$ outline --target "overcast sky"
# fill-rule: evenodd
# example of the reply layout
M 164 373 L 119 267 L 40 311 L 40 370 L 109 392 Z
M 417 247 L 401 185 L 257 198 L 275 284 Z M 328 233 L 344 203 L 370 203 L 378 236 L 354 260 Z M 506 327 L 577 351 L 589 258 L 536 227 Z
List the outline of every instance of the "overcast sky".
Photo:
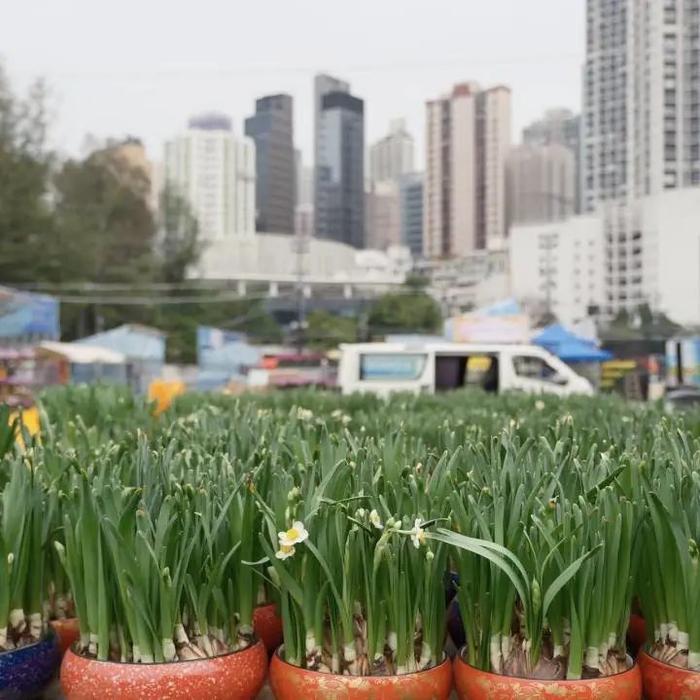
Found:
M 312 139 L 312 77 L 321 70 L 350 80 L 353 93 L 365 99 L 368 143 L 385 134 L 390 118 L 405 117 L 417 143 L 419 164 L 423 162 L 424 103 L 463 79 L 512 87 L 514 138 L 519 138 L 520 129 L 550 107 L 580 108 L 585 0 L 0 0 L 0 56 L 15 86 L 21 90 L 33 77 L 44 76 L 51 87 L 56 121 L 52 140 L 61 151 L 78 154 L 88 132 L 100 137 L 131 135 L 142 137 L 153 159 L 160 159 L 163 141 L 181 129 L 191 114 L 212 108 L 232 115 L 236 132 L 242 133 L 242 120 L 253 111 L 256 96 L 285 91 L 295 98 L 295 140 L 309 163 Z

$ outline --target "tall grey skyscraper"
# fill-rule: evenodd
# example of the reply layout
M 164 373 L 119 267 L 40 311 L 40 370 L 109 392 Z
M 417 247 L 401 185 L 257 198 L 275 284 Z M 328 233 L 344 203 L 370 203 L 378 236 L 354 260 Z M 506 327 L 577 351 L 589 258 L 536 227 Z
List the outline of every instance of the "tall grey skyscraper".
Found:
M 599 202 L 628 199 L 657 194 L 665 190 L 700 184 L 700 11 L 700 0 L 587 0 L 587 35 L 584 77 L 583 148 L 583 209 L 592 211 Z
M 423 200 L 424 178 L 423 173 L 409 173 L 401 176 L 400 181 L 400 217 L 401 243 L 410 249 L 412 256 L 420 258 L 423 254 Z
M 391 121 L 389 133 L 371 146 L 370 151 L 370 177 L 373 183 L 388 181 L 397 182 L 402 175 L 413 172 L 414 154 L 414 142 L 413 138 L 406 129 L 405 120 L 401 119 Z
M 424 195 L 424 226 L 423 231 L 424 253 L 429 258 L 463 257 L 479 249 L 502 247 L 507 233 L 506 208 L 506 160 L 510 147 L 511 115 L 510 90 L 502 85 L 482 91 L 476 83 L 464 83 L 454 87 L 452 93 L 427 103 L 426 135 L 426 169 Z
M 339 92 L 350 93 L 350 87 L 349 83 L 334 77 L 324 74 L 317 74 L 314 79 L 314 160 L 313 162 L 314 170 L 320 161 L 321 141 L 320 130 L 323 98 L 327 94 L 333 92 Z M 315 172 L 314 181 L 314 188 L 316 187 L 317 175 Z
M 256 149 L 256 230 L 280 233 L 294 233 L 294 217 L 296 193 L 295 186 L 296 172 L 293 139 L 293 101 L 291 96 L 283 94 L 264 96 L 256 101 L 256 114 L 245 120 L 245 133 L 255 141 Z
M 317 237 L 335 240 L 360 248 L 365 246 L 364 197 L 364 102 L 345 91 L 331 91 L 322 95 L 316 137 L 317 159 L 315 165 L 315 204 L 314 208 L 315 228 Z
M 579 213 L 581 209 L 581 188 L 582 184 L 581 169 L 581 117 L 567 109 L 559 108 L 547 110 L 542 118 L 532 123 L 523 130 L 522 139 L 524 145 L 531 146 L 548 146 L 557 145 L 564 146 L 570 150 L 574 156 L 575 190 L 574 212 Z
M 507 171 L 508 216 L 510 224 L 544 223 L 564 219 L 575 213 L 576 199 L 575 155 L 570 149 L 562 145 L 554 143 L 549 145 L 536 145 L 524 144 L 513 148 L 508 156 Z

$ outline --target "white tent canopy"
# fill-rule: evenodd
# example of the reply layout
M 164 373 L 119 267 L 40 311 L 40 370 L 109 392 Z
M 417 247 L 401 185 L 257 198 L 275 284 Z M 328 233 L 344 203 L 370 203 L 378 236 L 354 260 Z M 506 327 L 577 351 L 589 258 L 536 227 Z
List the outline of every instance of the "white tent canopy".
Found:
M 44 341 L 39 344 L 38 351 L 60 356 L 65 359 L 74 364 L 88 364 L 121 365 L 126 363 L 126 358 L 124 354 L 108 349 L 100 347 L 81 344 L 66 343 L 50 341 Z

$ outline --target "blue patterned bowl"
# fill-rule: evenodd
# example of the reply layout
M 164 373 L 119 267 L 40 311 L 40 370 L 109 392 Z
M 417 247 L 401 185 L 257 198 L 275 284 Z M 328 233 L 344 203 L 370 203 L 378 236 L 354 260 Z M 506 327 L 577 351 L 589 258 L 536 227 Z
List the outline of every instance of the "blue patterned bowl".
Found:
M 30 697 L 41 692 L 54 676 L 60 664 L 61 659 L 56 636 L 52 633 L 38 642 L 18 649 L 0 653 L 0 700 L 12 700 Z

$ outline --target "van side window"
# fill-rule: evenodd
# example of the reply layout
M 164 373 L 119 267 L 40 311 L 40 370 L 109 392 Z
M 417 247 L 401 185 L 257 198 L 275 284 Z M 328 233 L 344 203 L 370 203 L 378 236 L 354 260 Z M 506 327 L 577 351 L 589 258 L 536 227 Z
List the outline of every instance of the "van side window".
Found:
M 360 356 L 360 380 L 391 381 L 410 381 L 419 379 L 422 375 L 427 362 L 427 354 L 402 353 L 398 354 L 384 353 L 367 353 Z
M 513 363 L 514 370 L 517 376 L 532 379 L 548 381 L 554 381 L 558 374 L 558 372 L 542 358 L 534 356 L 513 356 Z

